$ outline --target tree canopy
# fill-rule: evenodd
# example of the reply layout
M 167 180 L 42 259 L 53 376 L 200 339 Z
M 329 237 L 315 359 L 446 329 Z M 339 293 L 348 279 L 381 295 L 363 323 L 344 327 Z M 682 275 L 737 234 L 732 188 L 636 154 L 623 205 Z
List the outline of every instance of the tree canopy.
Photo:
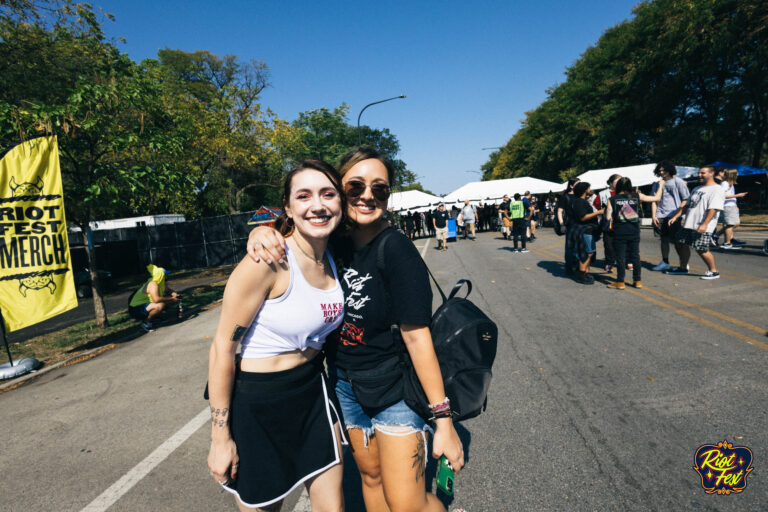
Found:
M 674 0 L 656 0 L 639 3 L 634 9 L 634 18 L 611 28 L 567 70 L 564 82 L 549 89 L 547 99 L 535 109 L 527 113 L 521 127 L 498 152 L 493 153 L 483 166 L 484 180 L 529 175 L 544 179 L 561 180 L 590 169 L 622 166 L 665 160 L 693 166 L 717 160 L 743 162 L 756 167 L 765 167 L 768 160 L 768 3 L 758 0 L 712 0 L 705 2 Z

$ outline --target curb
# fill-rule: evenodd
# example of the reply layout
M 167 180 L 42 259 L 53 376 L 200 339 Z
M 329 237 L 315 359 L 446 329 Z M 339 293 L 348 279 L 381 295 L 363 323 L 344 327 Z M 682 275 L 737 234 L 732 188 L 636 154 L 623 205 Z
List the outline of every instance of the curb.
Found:
M 0 394 L 13 390 L 47 373 L 56 369 L 72 365 L 89 360 L 103 353 L 119 347 L 129 336 L 126 336 L 106 346 L 96 348 L 82 353 L 65 360 L 46 366 L 39 370 L 31 372 L 16 378 L 5 381 L 0 385 Z M 220 305 L 223 301 L 219 300 L 210 304 L 196 308 L 187 314 L 191 314 L 212 309 Z

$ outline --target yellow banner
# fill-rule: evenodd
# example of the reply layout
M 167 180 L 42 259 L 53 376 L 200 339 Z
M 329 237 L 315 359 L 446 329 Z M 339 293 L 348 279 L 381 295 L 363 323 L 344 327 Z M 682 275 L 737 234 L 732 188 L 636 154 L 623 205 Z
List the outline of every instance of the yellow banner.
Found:
M 57 141 L 55 136 L 35 138 L 11 147 L 0 159 L 0 306 L 7 331 L 17 330 L 40 322 L 76 307 L 77 300 L 70 260 Z

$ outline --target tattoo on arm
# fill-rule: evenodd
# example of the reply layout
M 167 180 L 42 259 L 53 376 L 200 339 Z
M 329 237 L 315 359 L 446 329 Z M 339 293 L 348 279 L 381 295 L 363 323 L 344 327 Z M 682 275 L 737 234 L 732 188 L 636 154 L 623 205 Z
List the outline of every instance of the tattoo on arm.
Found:
M 417 441 L 417 445 L 415 450 L 412 456 L 412 469 L 415 468 L 416 470 L 416 480 L 417 482 L 424 477 L 425 465 L 425 448 L 424 444 L 423 439 L 419 438 Z
M 229 408 L 216 408 L 210 405 L 211 414 L 213 425 L 217 427 L 222 428 L 228 424 Z
M 241 325 L 236 325 L 232 335 L 230 341 L 235 342 L 240 342 L 247 331 L 247 327 L 239 326 Z

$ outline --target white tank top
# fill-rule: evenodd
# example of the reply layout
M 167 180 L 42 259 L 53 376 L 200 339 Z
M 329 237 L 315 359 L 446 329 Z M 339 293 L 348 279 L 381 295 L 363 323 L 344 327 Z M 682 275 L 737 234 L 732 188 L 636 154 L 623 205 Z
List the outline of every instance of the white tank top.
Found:
M 339 282 L 336 268 L 330 253 L 326 253 L 332 269 L 336 285 L 332 289 L 324 290 L 311 286 L 304 277 L 293 253 L 286 244 L 286 252 L 290 273 L 290 282 L 286 291 L 280 297 L 265 300 L 256 317 L 243 338 L 241 345 L 241 358 L 265 358 L 296 350 L 304 351 L 308 348 L 322 349 L 326 336 L 339 326 L 343 320 L 344 306 L 343 292 Z

